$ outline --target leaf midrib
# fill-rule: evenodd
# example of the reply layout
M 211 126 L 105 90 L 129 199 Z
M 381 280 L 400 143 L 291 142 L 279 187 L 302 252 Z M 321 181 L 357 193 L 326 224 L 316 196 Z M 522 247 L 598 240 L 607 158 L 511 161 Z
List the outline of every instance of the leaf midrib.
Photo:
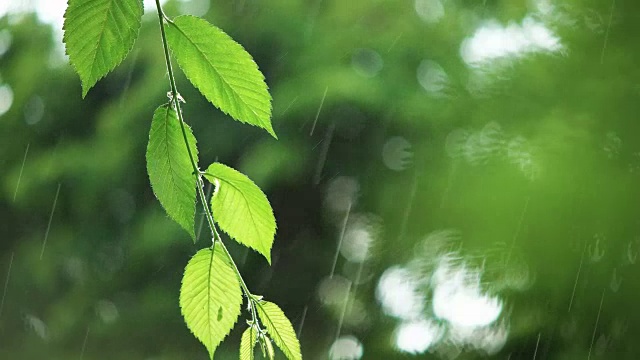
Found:
M 209 345 L 212 346 L 213 342 L 213 332 L 211 328 L 211 301 L 212 295 L 211 274 L 211 270 L 213 267 L 214 258 L 215 254 L 215 242 L 210 252 L 211 254 L 208 271 L 207 282 L 207 286 L 208 290 L 207 295 L 207 318 L 209 338 Z M 210 358 L 213 359 L 213 348 L 210 354 Z
M 96 64 L 96 59 L 98 51 L 99 46 L 102 41 L 105 31 L 106 24 L 110 13 L 111 13 L 113 4 L 115 0 L 108 0 L 109 4 L 106 12 L 105 10 L 104 20 L 103 20 L 98 39 L 92 52 L 91 65 L 90 74 L 93 78 Z

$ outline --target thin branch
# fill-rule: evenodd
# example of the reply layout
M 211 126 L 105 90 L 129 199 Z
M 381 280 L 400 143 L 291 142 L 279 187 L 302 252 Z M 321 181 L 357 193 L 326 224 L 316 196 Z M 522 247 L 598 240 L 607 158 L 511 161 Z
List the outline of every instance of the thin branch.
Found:
M 249 301 L 253 304 L 258 303 L 249 290 L 241 274 L 230 253 L 222 241 L 220 236 L 216 228 L 212 214 L 207 204 L 207 200 L 203 190 L 204 184 L 202 178 L 202 173 L 199 169 L 190 148 L 187 136 L 179 100 L 178 99 L 178 93 L 172 66 L 170 56 L 165 30 L 165 20 L 170 24 L 174 24 L 164 13 L 161 7 L 159 0 L 155 0 L 156 4 L 165 58 L 170 84 L 173 102 L 178 116 L 183 137 L 185 143 L 196 180 L 196 187 L 198 190 L 199 197 L 204 209 L 208 224 L 210 228 L 212 237 L 212 248 L 218 243 L 222 248 L 231 262 L 233 268 L 240 282 L 242 288 Z

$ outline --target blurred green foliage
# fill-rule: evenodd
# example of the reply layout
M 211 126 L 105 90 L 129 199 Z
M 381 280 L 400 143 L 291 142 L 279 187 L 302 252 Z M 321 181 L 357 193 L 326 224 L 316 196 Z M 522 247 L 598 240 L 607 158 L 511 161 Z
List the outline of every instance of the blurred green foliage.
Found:
M 274 97 L 274 127 L 280 141 L 230 120 L 212 107 L 179 75 L 179 86 L 186 101 L 184 113 L 198 139 L 202 165 L 218 160 L 240 169 L 265 191 L 274 208 L 278 229 L 270 268 L 257 254 L 228 242 L 251 290 L 279 304 L 298 329 L 305 359 L 326 359 L 338 332 L 355 336 L 362 345 L 364 359 L 411 358 L 397 347 L 398 326 L 404 321 L 389 314 L 379 296 L 379 283 L 390 267 L 403 267 L 429 280 L 443 256 L 459 256 L 459 262 L 481 274 L 482 292 L 500 300 L 501 316 L 493 325 L 509 333 L 505 343 L 492 352 L 455 340 L 453 326 L 433 311 L 434 288 L 422 287 L 423 315 L 440 325 L 446 339 L 418 354 L 417 358 L 636 359 L 640 351 L 634 340 L 640 333 L 638 266 L 634 261 L 640 246 L 638 175 L 640 171 L 640 126 L 634 118 L 640 109 L 640 49 L 636 43 L 640 14 L 637 2 L 489 0 L 248 1 L 212 2 L 204 16 L 242 44 L 258 63 Z M 10 15 L 0 19 L 0 32 L 10 35 L 10 45 L 0 57 L 0 85 L 9 85 L 13 95 L 9 110 L 0 117 L 0 188 L 0 285 L 4 285 L 0 317 L 0 359 L 204 359 L 206 355 L 181 321 L 177 296 L 184 264 L 206 239 L 202 235 L 196 245 L 166 217 L 152 193 L 145 173 L 144 154 L 153 109 L 165 101 L 168 85 L 155 14 L 145 14 L 139 40 L 125 62 L 81 99 L 80 82 L 60 55 L 61 44 L 53 41 L 52 30 L 33 15 Z M 463 44 L 492 20 L 504 29 L 522 29 L 527 21 L 542 24 L 558 38 L 561 49 L 520 53 L 475 65 L 464 61 Z M 323 294 L 336 256 L 336 278 L 351 283 L 348 303 L 327 301 Z M 364 266 L 348 256 L 352 229 L 364 229 L 370 241 Z M 236 358 L 242 329 L 237 326 L 218 351 L 218 358 Z M 178 15 L 190 2 L 168 2 L 167 15 Z M 343 223 L 347 225 L 342 252 L 335 254 Z

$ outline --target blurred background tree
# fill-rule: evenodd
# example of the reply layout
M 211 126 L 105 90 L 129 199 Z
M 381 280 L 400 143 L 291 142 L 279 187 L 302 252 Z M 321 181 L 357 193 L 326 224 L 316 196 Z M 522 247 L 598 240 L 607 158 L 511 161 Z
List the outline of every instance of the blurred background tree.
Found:
M 252 290 L 279 303 L 297 328 L 306 359 L 484 358 L 513 359 L 637 359 L 639 355 L 640 313 L 635 309 L 640 290 L 637 259 L 640 243 L 638 176 L 640 172 L 640 126 L 634 119 L 640 108 L 640 56 L 635 34 L 640 33 L 640 4 L 632 1 L 551 0 L 310 0 L 234 1 L 182 0 L 165 3 L 169 16 L 188 13 L 206 17 L 246 47 L 264 72 L 274 98 L 274 126 L 280 141 L 230 120 L 209 105 L 180 75 L 186 114 L 198 139 L 203 165 L 218 159 L 243 171 L 267 193 L 279 222 L 271 268 L 255 253 L 228 243 Z M 153 109 L 165 100 L 168 86 L 155 14 L 148 10 L 136 46 L 125 62 L 81 99 L 80 82 L 63 56 L 59 13 L 65 2 L 11 0 L 0 6 L 0 220 L 0 359 L 205 359 L 207 355 L 182 322 L 178 306 L 179 283 L 186 260 L 207 240 L 203 234 L 196 245 L 163 212 L 150 189 L 143 159 Z M 236 358 L 241 329 L 237 326 L 216 354 L 221 359 Z

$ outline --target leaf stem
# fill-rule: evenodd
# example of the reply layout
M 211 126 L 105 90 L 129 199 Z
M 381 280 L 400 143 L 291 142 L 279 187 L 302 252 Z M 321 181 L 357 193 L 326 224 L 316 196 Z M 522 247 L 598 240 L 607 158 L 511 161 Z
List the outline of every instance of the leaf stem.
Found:
M 194 173 L 196 176 L 196 187 L 198 190 L 199 197 L 204 209 L 206 218 L 212 234 L 212 247 L 218 243 L 222 248 L 228 257 L 237 276 L 244 292 L 253 309 L 257 303 L 256 299 L 249 290 L 241 274 L 230 253 L 224 244 L 215 226 L 213 216 L 207 204 L 207 200 L 203 190 L 204 186 L 202 178 L 202 173 L 199 169 L 195 161 L 189 145 L 179 100 L 178 99 L 178 93 L 169 52 L 168 43 L 166 37 L 164 21 L 173 23 L 164 13 L 161 7 L 159 0 L 155 0 L 156 4 L 158 15 L 165 58 L 169 78 L 172 97 L 172 101 L 176 109 L 183 137 Z M 251 316 L 257 321 L 254 310 Z

